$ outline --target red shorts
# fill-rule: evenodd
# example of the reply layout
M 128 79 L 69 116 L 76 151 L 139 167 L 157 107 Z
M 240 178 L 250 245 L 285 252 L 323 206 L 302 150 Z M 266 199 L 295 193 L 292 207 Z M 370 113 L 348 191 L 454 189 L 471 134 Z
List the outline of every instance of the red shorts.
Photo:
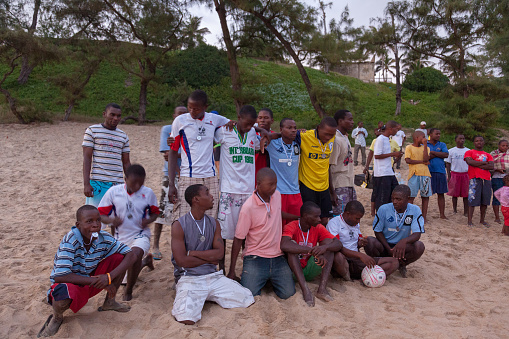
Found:
M 509 207 L 501 206 L 501 211 L 503 215 L 504 219 L 504 226 L 509 226 Z
M 85 286 L 68 283 L 54 283 L 48 291 L 47 298 L 48 303 L 52 304 L 52 300 L 59 301 L 71 298 L 73 300 L 69 308 L 75 313 L 85 306 L 89 299 L 102 291 L 102 290 L 89 286 Z M 109 273 L 117 267 L 121 263 L 124 258 L 124 255 L 117 253 L 108 257 L 100 262 L 96 269 L 91 275 L 97 275 Z
M 451 172 L 451 178 L 448 183 L 448 191 L 447 195 L 454 197 L 460 197 L 467 198 L 469 189 L 469 180 L 468 173 Z
M 302 198 L 300 193 L 296 194 L 281 194 L 281 211 L 299 216 L 300 216 L 300 209 L 303 204 Z M 282 222 L 283 226 L 290 222 L 291 220 L 282 219 L 284 220 Z

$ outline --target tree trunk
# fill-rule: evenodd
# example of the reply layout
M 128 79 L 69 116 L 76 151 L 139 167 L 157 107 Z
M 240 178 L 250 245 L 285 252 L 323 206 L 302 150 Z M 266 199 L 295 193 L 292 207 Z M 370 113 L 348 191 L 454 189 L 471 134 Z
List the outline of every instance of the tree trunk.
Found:
M 27 83 L 29 77 L 35 66 L 36 65 L 30 65 L 28 55 L 23 55 L 22 60 L 22 64 L 19 76 L 17 80 L 19 84 L 23 85 Z M 33 35 L 35 31 L 37 26 L 38 17 L 39 9 L 40 11 L 41 0 L 34 0 L 34 10 L 32 19 L 32 23 L 27 32 L 31 35 Z
M 219 17 L 220 22 L 228 59 L 229 63 L 230 71 L 230 75 L 232 83 L 233 98 L 236 108 L 237 114 L 244 103 L 242 101 L 239 97 L 242 91 L 242 85 L 240 77 L 240 73 L 236 57 L 236 53 L 235 48 L 231 39 L 226 14 L 226 10 L 224 0 L 214 0 L 215 9 Z
M 296 64 L 302 79 L 305 85 L 309 95 L 311 103 L 320 118 L 322 118 L 326 116 L 325 112 L 318 101 L 316 94 L 313 93 L 312 88 L 312 84 L 302 63 L 293 49 L 291 45 L 282 35 L 272 24 L 269 20 L 264 17 L 261 13 L 257 12 L 250 12 L 254 15 L 260 19 L 278 39 L 282 43 L 286 50 L 291 56 Z
M 28 124 L 19 112 L 18 113 L 16 99 L 12 96 L 8 90 L 1 88 L 0 87 L 0 92 L 4 95 L 7 100 L 9 107 L 11 111 L 16 117 L 21 124 Z
M 141 78 L 140 87 L 139 105 L 138 120 L 138 125 L 144 125 L 146 121 L 147 96 L 149 80 L 145 78 Z
M 72 99 L 69 104 L 69 105 L 65 111 L 65 115 L 64 116 L 63 121 L 68 121 L 71 113 L 75 105 L 75 101 L 76 100 Z
M 400 115 L 401 111 L 402 98 L 401 97 L 402 87 L 400 79 L 400 57 L 398 51 L 398 46 L 396 43 L 393 51 L 395 58 L 395 67 L 396 75 L 395 73 L 396 81 L 396 105 L 395 116 L 396 116 Z

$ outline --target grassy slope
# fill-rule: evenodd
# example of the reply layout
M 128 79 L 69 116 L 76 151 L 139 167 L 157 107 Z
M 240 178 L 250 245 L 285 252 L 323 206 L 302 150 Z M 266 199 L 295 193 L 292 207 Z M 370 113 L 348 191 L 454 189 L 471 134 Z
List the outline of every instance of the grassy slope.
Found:
M 269 107 L 273 109 L 276 121 L 284 117 L 293 117 L 303 128 L 310 128 L 318 122 L 318 116 L 313 110 L 303 83 L 296 67 L 292 65 L 283 65 L 252 59 L 239 59 L 246 90 L 256 99 L 253 103 L 256 108 Z M 354 113 L 355 120 L 363 119 L 367 128 L 372 129 L 379 120 L 385 121 L 394 118 L 395 98 L 395 84 L 382 84 L 366 83 L 350 77 L 333 74 L 327 75 L 317 70 L 307 69 L 310 78 L 313 83 L 324 82 L 329 86 L 340 91 L 351 91 L 359 100 L 351 107 L 336 107 L 351 109 Z M 130 76 L 119 67 L 108 63 L 103 63 L 99 70 L 92 78 L 86 88 L 87 97 L 80 101 L 72 116 L 99 117 L 105 105 L 109 102 L 119 102 L 132 111 L 136 111 L 139 92 L 139 83 L 136 77 Z M 35 69 L 27 85 L 19 86 L 16 82 L 16 73 L 9 78 L 6 85 L 21 102 L 32 101 L 41 109 L 57 116 L 62 115 L 66 106 L 59 89 L 47 79 L 72 70 L 72 65 L 55 64 Z M 404 90 L 402 113 L 397 119 L 405 127 L 416 127 L 421 120 L 426 120 L 431 125 L 440 119 L 438 100 L 438 94 L 416 93 Z M 148 114 L 149 119 L 169 120 L 173 104 L 169 99 L 172 89 L 165 86 L 155 84 L 150 88 Z M 210 96 L 211 108 L 231 118 L 236 114 L 229 94 L 230 80 L 225 78 L 221 83 L 205 89 Z M 422 101 L 417 105 L 412 105 L 407 102 L 411 99 Z

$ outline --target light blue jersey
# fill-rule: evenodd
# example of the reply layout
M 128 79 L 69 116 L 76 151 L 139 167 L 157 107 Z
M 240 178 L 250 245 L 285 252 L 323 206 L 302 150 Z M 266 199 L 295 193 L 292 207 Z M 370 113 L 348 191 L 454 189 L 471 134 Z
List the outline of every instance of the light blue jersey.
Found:
M 270 168 L 275 171 L 277 178 L 277 190 L 282 194 L 300 194 L 298 174 L 300 154 L 300 136 L 298 135 L 291 145 L 283 143 L 282 138 L 274 139 L 266 148 L 270 157 Z
M 373 230 L 376 232 L 382 232 L 389 244 L 394 245 L 398 243 L 401 240 L 408 237 L 413 233 L 425 233 L 424 226 L 424 220 L 420 208 L 417 206 L 409 203 L 408 202 L 406 212 L 397 214 L 392 202 L 381 206 L 377 212 L 373 222 Z

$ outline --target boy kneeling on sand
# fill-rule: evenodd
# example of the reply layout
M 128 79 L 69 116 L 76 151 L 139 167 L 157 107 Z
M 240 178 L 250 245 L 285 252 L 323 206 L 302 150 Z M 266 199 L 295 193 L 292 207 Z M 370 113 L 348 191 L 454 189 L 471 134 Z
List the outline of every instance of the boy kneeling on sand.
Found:
M 54 267 L 50 277 L 52 285 L 47 294 L 48 303 L 53 306 L 53 314 L 48 318 L 37 337 L 46 337 L 56 335 L 63 321 L 63 312 L 69 308 L 75 313 L 85 306 L 89 299 L 105 289 L 108 291 L 103 305 L 97 310 L 102 311 L 113 310 L 119 312 L 128 312 L 131 307 L 115 302 L 115 296 L 126 270 L 132 266 L 136 260 L 136 256 L 129 247 L 119 242 L 109 234 L 101 230 L 101 217 L 97 208 L 91 205 L 84 205 L 77 210 L 76 217 L 76 224 L 64 237 L 60 244 L 54 259 Z

